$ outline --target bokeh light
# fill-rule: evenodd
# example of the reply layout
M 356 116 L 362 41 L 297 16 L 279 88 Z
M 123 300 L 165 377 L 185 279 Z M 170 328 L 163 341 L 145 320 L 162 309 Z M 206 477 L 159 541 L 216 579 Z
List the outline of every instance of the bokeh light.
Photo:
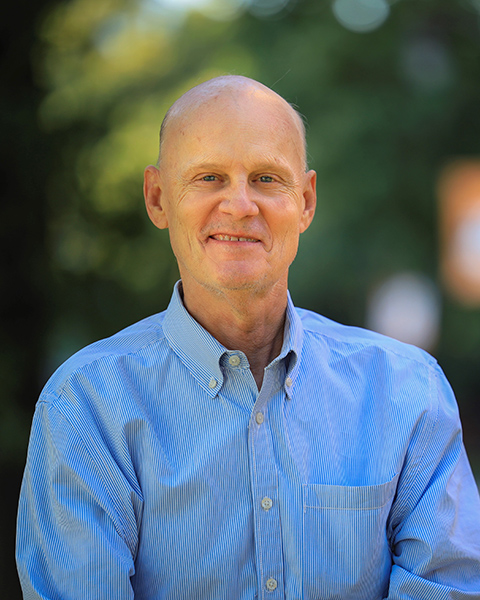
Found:
M 411 38 L 403 46 L 400 54 L 401 60 L 401 67 L 407 80 L 415 87 L 423 89 L 427 91 L 433 91 L 444 88 L 451 84 L 454 80 L 455 73 L 451 57 L 444 43 L 433 37 L 424 35 Z
M 191 10 L 197 11 L 213 20 L 220 21 L 227 21 L 236 18 L 245 8 L 248 4 L 248 0 L 155 0 L 159 7 L 172 11 L 178 14 L 186 15 Z
M 386 0 L 334 0 L 332 7 L 333 12 L 339 23 L 351 31 L 362 33 L 370 32 L 381 26 L 386 20 L 390 13 L 390 7 Z
M 367 326 L 373 330 L 406 343 L 412 344 L 431 352 L 438 338 L 440 318 L 440 304 L 438 290 L 431 280 L 420 274 L 409 272 L 403 272 L 395 275 L 382 282 L 379 286 L 375 288 L 370 298 L 367 319 Z

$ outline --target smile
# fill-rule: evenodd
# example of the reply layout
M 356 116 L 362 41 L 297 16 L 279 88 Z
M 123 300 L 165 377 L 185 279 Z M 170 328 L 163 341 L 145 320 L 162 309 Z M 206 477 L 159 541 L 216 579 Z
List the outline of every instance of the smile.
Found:
M 222 234 L 221 234 L 210 236 L 214 239 L 218 241 L 250 242 L 258 242 L 258 240 L 256 239 L 244 237 L 239 237 Z

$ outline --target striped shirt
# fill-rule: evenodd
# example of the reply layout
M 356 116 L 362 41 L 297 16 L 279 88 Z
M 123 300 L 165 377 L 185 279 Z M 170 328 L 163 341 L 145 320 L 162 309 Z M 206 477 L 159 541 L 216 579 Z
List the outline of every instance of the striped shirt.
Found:
M 145 600 L 362 599 L 480 599 L 480 501 L 462 443 L 458 411 L 451 389 L 434 359 L 418 349 L 360 329 L 342 326 L 314 313 L 295 308 L 289 298 L 282 353 L 265 369 L 263 385 L 259 392 L 243 352 L 224 348 L 185 311 L 177 285 L 168 309 L 80 351 L 59 368 L 46 385 L 36 406 L 19 506 L 17 544 L 17 563 L 25 599 Z

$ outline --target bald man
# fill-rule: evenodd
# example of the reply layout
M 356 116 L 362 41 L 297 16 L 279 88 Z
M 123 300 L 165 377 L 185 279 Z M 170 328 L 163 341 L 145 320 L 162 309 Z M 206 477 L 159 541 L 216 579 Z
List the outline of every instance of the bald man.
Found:
M 292 107 L 272 90 L 248 78 L 228 76 L 207 81 L 186 93 L 169 110 L 162 125 L 158 164 L 146 168 L 144 190 L 147 212 L 156 227 L 168 230 L 181 275 L 167 309 L 75 354 L 49 380 L 36 407 L 19 507 L 17 561 L 25 598 L 60 599 L 230 600 L 277 599 L 480 599 L 480 501 L 463 445 L 457 407 L 451 390 L 435 360 L 420 350 L 363 330 L 342 326 L 314 313 L 295 308 L 288 293 L 288 272 L 296 254 L 300 235 L 310 225 L 316 208 L 315 172 L 307 169 L 303 121 Z

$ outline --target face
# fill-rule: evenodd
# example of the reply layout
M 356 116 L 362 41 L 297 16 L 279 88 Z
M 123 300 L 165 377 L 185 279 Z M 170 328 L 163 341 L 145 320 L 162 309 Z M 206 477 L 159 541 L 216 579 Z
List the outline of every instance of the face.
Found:
M 173 251 L 177 259 L 184 290 L 199 287 L 214 292 L 247 289 L 262 291 L 278 286 L 286 287 L 288 270 L 297 252 L 299 236 L 310 224 L 315 210 L 315 175 L 314 171 L 305 172 L 302 139 L 296 116 L 287 104 L 272 92 L 255 89 L 235 95 L 224 92 L 177 117 L 168 126 L 159 167 L 148 167 L 145 176 L 145 197 L 150 219 L 160 228 L 168 228 Z

